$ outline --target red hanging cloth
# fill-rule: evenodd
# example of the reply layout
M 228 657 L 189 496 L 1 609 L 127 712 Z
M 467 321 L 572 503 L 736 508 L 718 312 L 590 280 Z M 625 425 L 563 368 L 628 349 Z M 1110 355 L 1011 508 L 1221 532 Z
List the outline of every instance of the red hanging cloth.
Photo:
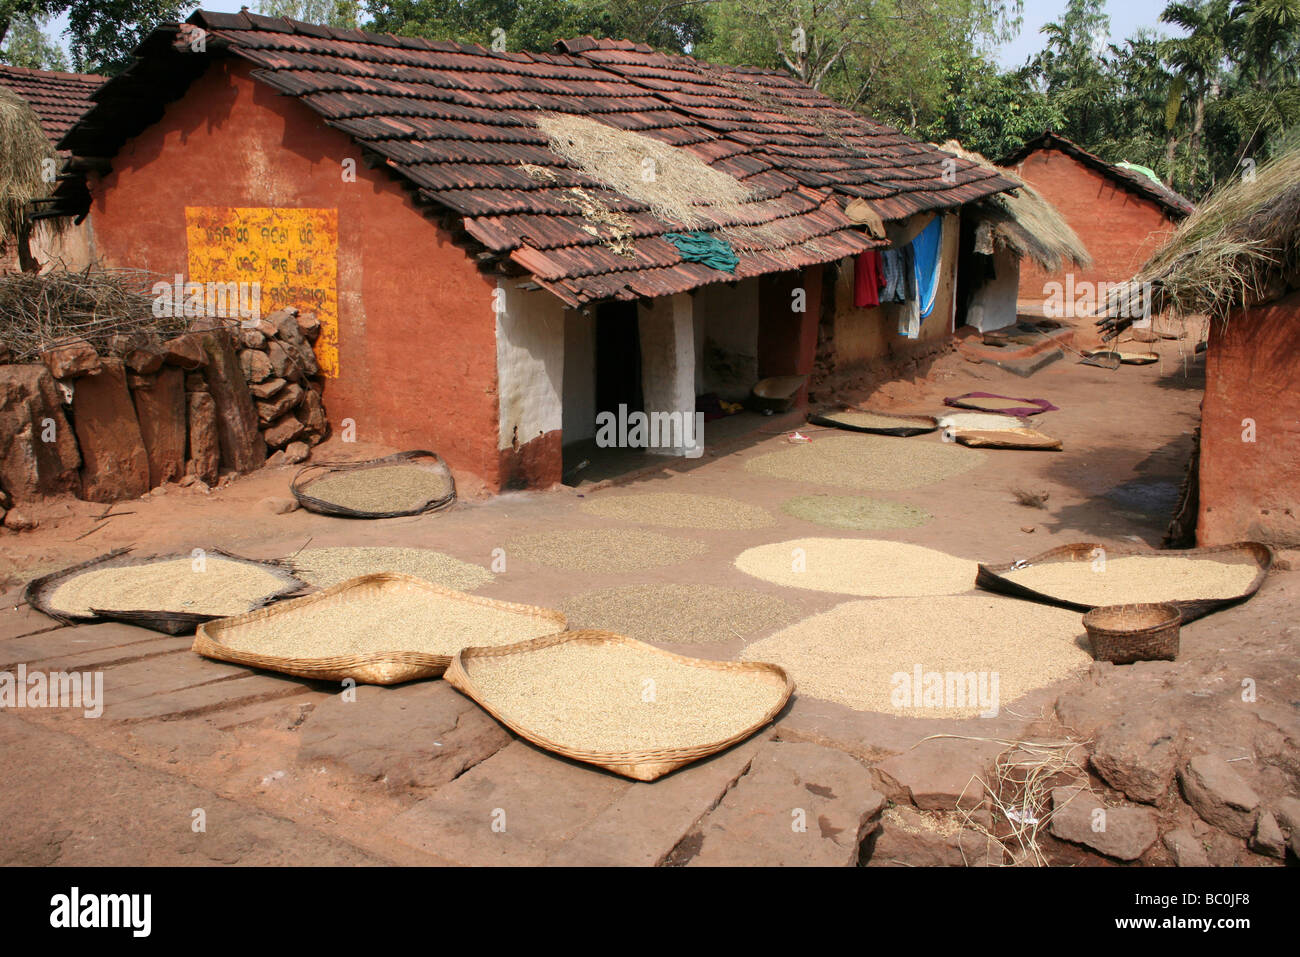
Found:
M 860 253 L 855 261 L 854 304 L 856 308 L 868 308 L 880 305 L 879 291 L 885 285 L 880 252 L 874 249 Z

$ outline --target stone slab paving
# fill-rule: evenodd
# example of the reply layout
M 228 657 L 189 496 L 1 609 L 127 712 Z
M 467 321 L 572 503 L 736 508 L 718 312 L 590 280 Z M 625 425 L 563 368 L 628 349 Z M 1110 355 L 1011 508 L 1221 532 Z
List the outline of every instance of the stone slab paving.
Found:
M 85 670 L 160 654 L 188 649 L 192 643 L 192 636 L 171 637 L 146 629 L 118 623 L 104 623 L 61 628 L 0 641 L 0 670 L 9 670 L 21 662 L 31 667 L 38 664 L 43 670 Z

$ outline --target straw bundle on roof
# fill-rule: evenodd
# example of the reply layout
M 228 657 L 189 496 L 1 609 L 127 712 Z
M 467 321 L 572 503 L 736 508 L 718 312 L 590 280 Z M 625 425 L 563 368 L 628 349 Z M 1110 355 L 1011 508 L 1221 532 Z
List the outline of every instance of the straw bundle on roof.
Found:
M 939 148 L 961 158 L 977 163 L 1021 184 L 1014 192 L 993 195 L 975 204 L 980 218 L 990 226 L 995 244 L 1010 250 L 1020 257 L 1029 259 L 1048 273 L 1055 273 L 1072 264 L 1078 268 L 1087 268 L 1093 262 L 1081 240 L 1053 205 L 1011 171 L 998 167 L 980 154 L 965 150 L 956 140 L 949 140 Z
M 1254 171 L 1254 175 L 1234 180 L 1210 195 L 1141 269 L 1134 282 L 1139 285 L 1149 283 L 1155 311 L 1170 309 L 1184 315 L 1204 314 L 1223 318 L 1234 306 L 1259 304 L 1282 298 L 1289 289 L 1300 288 L 1300 144 Z M 1115 326 L 1115 320 L 1103 320 L 1103 324 Z
M 7 240 L 23 236 L 29 227 L 28 205 L 32 200 L 47 196 L 52 186 L 42 175 L 42 161 L 55 158 L 55 154 L 37 116 L 28 103 L 6 87 L 0 86 L 0 240 Z

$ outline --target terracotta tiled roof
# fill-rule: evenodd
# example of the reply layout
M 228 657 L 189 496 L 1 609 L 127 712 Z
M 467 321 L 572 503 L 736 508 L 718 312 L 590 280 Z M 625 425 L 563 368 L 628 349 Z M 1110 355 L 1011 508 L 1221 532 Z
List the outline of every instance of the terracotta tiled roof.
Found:
M 453 215 L 489 257 L 507 257 L 567 303 L 664 295 L 706 284 L 836 260 L 879 245 L 847 219 L 842 208 L 853 196 L 868 199 L 885 220 L 955 206 L 1016 186 L 1014 182 L 854 114 L 782 72 L 716 66 L 624 41 L 580 39 L 559 42 L 552 53 L 504 53 L 473 45 L 328 28 L 248 13 L 224 14 L 199 11 L 184 27 L 161 28 L 141 46 L 139 61 L 105 89 L 100 106 L 66 139 L 65 147 L 106 157 L 147 123 L 136 119 L 139 91 L 158 79 L 177 97 L 198 69 L 195 55 L 176 53 L 177 32 L 207 31 L 206 50 L 240 57 L 253 65 L 253 77 L 316 111 L 325 123 L 351 136 L 416 191 L 420 199 Z M 734 275 L 683 261 L 677 247 L 660 237 L 682 226 L 656 219 L 645 205 L 604 188 L 551 152 L 535 120 L 544 113 L 576 114 L 681 147 L 749 185 L 755 198 L 730 220 L 711 213 L 712 228 L 764 225 L 764 246 L 749 248 L 729 233 L 740 263 Z M 574 187 L 593 191 L 632 221 L 630 255 L 610 250 L 606 230 L 594 236 L 572 201 Z M 531 176 L 522 164 L 545 167 L 550 174 Z
M 56 144 L 63 136 L 92 106 L 91 93 L 105 82 L 105 78 L 97 75 L 65 73 L 0 65 L 0 83 L 27 100 L 37 114 L 49 139 Z
M 1115 165 L 1084 149 L 1069 139 L 1049 131 L 1027 142 L 1017 151 L 998 164 L 1003 166 L 1013 167 L 1018 165 L 1034 152 L 1044 149 L 1056 150 L 1069 155 L 1085 165 L 1099 172 L 1123 188 L 1156 203 L 1173 219 L 1182 219 L 1194 211 L 1194 203 L 1172 189 L 1156 182 L 1142 173 Z

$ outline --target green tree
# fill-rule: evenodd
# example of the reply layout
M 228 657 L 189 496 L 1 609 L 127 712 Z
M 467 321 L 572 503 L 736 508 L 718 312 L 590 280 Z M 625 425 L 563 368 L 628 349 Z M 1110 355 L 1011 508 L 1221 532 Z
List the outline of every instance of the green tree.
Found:
M 285 17 L 307 23 L 317 24 L 346 29 L 356 29 L 360 22 L 360 0 L 258 0 L 256 11 L 266 16 Z
M 179 2 L 175 0 L 0 0 L 0 43 L 4 42 L 9 31 L 20 18 L 42 20 L 66 13 L 73 65 L 78 71 L 115 73 L 129 63 L 132 50 L 159 23 L 176 20 L 197 5 L 193 2 Z
M 68 71 L 67 57 L 57 43 L 44 32 L 45 21 L 37 19 L 29 15 L 20 14 L 13 17 L 8 27 L 3 45 L 0 49 L 0 61 L 16 66 L 38 69 L 61 71 Z

